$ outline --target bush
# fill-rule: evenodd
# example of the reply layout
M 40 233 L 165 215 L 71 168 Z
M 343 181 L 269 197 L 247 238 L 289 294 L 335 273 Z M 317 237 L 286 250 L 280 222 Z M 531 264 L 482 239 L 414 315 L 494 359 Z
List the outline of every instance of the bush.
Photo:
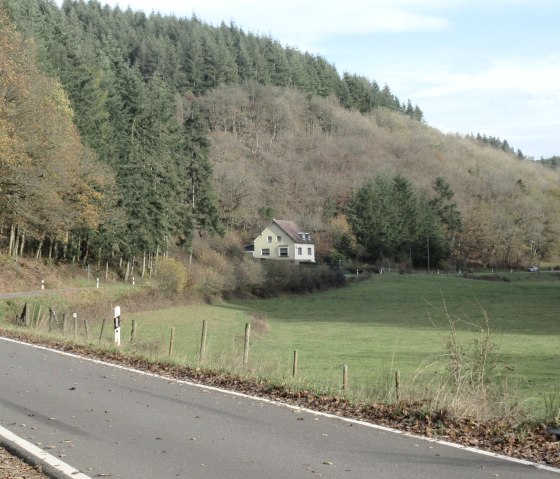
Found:
M 467 279 L 481 280 L 484 281 L 496 281 L 511 282 L 511 277 L 506 275 L 496 274 L 479 274 L 463 273 L 463 277 Z
M 332 269 L 326 266 L 308 265 L 300 265 L 292 263 L 277 261 L 263 261 L 266 278 L 263 286 L 254 288 L 253 294 L 262 297 L 270 297 L 278 295 L 282 293 L 310 293 L 323 290 L 330 288 L 343 286 L 346 282 L 344 275 L 338 268 Z
M 185 266 L 180 262 L 172 258 L 161 258 L 157 260 L 156 271 L 156 279 L 159 290 L 166 294 L 178 294 L 184 291 L 188 285 L 188 274 Z
M 270 325 L 266 313 L 262 312 L 250 312 L 249 315 L 251 319 L 251 331 L 259 335 L 269 334 L 270 330 Z

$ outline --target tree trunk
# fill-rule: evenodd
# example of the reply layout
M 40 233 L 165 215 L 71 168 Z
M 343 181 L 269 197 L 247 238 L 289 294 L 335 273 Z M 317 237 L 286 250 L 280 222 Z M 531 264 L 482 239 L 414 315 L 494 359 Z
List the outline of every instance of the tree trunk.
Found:
M 126 282 L 128 282 L 129 273 L 130 269 L 130 260 L 127 260 L 125 271 L 125 275 L 124 280 Z
M 65 238 L 63 246 L 63 252 L 62 256 L 63 260 L 66 260 L 67 256 L 67 250 L 70 238 L 69 237 L 69 233 L 68 230 L 65 234 Z
M 35 256 L 35 260 L 39 260 L 39 259 L 41 255 L 41 250 L 43 245 L 44 239 L 41 239 L 37 248 Z
M 143 255 L 143 260 L 142 264 L 141 277 L 144 278 L 146 266 L 146 253 L 144 250 Z
M 85 250 L 84 255 L 82 260 L 82 264 L 85 266 L 88 262 L 89 252 L 89 243 L 87 239 L 86 238 Z M 81 243 L 80 244 L 81 246 Z
M 12 224 L 10 230 L 10 236 L 8 248 L 8 256 L 11 256 L 15 246 L 15 226 L 16 225 Z
M 22 232 L 21 235 L 20 239 L 20 243 L 19 248 L 20 248 L 19 253 L 20 256 L 23 256 L 25 244 L 25 232 Z

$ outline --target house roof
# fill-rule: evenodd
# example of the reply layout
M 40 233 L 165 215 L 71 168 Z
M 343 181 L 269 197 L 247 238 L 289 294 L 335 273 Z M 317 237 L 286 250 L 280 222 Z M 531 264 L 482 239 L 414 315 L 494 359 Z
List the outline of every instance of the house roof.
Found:
M 296 223 L 292 221 L 282 220 L 278 220 L 274 219 L 270 224 L 274 223 L 280 228 L 296 243 L 313 244 L 313 241 L 309 235 L 308 236 L 309 239 L 304 239 L 306 238 L 299 234 L 304 232 Z

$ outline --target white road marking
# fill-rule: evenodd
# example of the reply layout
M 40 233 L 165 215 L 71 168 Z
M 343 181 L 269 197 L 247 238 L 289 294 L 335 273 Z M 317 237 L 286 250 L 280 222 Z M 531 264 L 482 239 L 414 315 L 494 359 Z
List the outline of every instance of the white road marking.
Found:
M 5 448 L 10 452 L 14 451 L 18 452 L 23 449 L 29 455 L 35 457 L 37 465 L 47 466 L 59 472 L 56 476 L 79 479 L 91 479 L 90 477 L 78 471 L 73 467 L 57 458 L 49 454 L 37 446 L 16 435 L 4 427 L 0 426 L 0 445 Z
M 314 415 L 338 420 L 400 435 L 437 444 L 467 451 L 478 454 L 533 467 L 555 473 L 560 474 L 560 469 L 526 460 L 514 458 L 496 453 L 445 441 L 438 439 L 425 437 L 412 434 L 388 427 L 360 420 L 338 416 L 334 414 L 317 411 L 307 408 L 289 404 L 278 401 L 216 387 L 202 384 L 185 380 L 178 379 L 140 370 L 125 366 L 54 349 L 48 347 L 0 336 L 1 340 L 12 342 L 56 353 L 62 355 L 82 360 L 86 360 L 98 364 L 117 368 L 129 372 L 170 381 L 195 387 L 205 390 L 209 390 L 225 394 L 249 399 L 287 408 L 296 411 L 306 412 Z M 86 476 L 80 479 L 86 479 Z M 71 477 L 78 477 L 74 475 Z

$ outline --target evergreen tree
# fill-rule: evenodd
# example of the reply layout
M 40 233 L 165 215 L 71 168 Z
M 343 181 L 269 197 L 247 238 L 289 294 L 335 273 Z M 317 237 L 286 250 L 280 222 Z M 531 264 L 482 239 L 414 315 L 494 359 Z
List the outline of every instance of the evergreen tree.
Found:
M 348 219 L 358 242 L 364 250 L 367 258 L 374 260 L 385 258 L 408 264 L 427 264 L 429 260 L 433 266 L 449 253 L 442 224 L 426 198 L 416 192 L 409 181 L 401 175 L 397 175 L 390 180 L 379 176 L 358 190 L 351 202 L 348 213 Z
M 209 152 L 210 144 L 208 140 L 208 129 L 207 124 L 201 112 L 200 107 L 193 96 L 187 94 L 182 98 L 183 120 L 181 148 L 182 152 L 181 175 L 185 182 L 186 190 L 182 197 L 183 206 L 180 224 L 181 235 L 184 242 L 190 243 L 194 230 L 205 230 L 221 234 L 222 230 L 212 186 L 212 168 L 209 161 Z
M 430 204 L 436 214 L 437 214 L 451 236 L 462 230 L 463 226 L 461 215 L 456 203 L 453 201 L 454 193 L 449 184 L 444 178 L 440 176 L 435 179 L 433 186 L 436 196 L 430 200 Z

